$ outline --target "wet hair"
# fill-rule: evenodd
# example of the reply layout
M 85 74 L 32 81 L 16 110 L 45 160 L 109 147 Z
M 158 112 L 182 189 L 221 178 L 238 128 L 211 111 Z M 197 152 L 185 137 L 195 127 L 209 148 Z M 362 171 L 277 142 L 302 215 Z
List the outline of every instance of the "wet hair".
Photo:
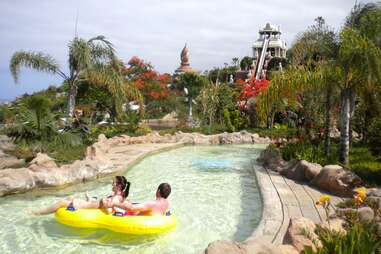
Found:
M 171 188 L 169 184 L 167 183 L 161 183 L 158 188 L 159 192 L 161 197 L 166 199 L 170 194 L 171 192 Z
M 119 186 L 123 193 L 124 198 L 127 198 L 129 194 L 129 191 L 131 183 L 123 176 L 117 176 L 115 177 L 116 185 Z

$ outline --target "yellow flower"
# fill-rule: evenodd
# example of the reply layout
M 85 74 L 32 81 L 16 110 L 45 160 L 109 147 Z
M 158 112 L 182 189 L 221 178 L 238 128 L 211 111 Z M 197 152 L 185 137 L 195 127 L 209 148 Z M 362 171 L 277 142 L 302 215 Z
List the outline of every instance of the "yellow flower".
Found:
M 359 195 L 355 195 L 354 198 L 355 203 L 358 207 L 359 206 L 364 202 L 364 199 Z
M 331 196 L 327 195 L 322 195 L 321 197 L 320 195 L 319 202 L 319 203 L 323 203 L 328 202 L 331 200 Z
M 361 188 L 357 188 L 354 190 L 357 194 L 357 196 L 359 196 L 363 201 L 366 197 L 366 188 L 364 187 L 359 187 Z

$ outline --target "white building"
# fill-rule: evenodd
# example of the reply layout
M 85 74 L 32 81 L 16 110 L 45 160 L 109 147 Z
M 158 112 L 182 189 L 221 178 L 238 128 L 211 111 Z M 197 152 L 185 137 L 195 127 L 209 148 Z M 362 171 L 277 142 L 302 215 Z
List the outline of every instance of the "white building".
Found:
M 253 46 L 253 51 L 254 61 L 260 57 L 264 43 L 265 37 L 269 38 L 269 43 L 267 47 L 267 52 L 269 56 L 273 57 L 286 58 L 286 52 L 287 50 L 285 41 L 281 39 L 281 31 L 279 26 L 274 26 L 267 23 L 265 27 L 264 28 L 259 30 L 259 37 L 255 42 Z

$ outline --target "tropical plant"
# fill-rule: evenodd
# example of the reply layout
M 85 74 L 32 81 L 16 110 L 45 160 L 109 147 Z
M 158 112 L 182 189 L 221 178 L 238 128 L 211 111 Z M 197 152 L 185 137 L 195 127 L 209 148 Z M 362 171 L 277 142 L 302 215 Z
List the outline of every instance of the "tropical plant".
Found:
M 375 119 L 369 128 L 369 137 L 368 141 L 369 147 L 372 152 L 372 154 L 378 157 L 381 157 L 381 120 L 379 119 Z
M 138 93 L 131 89 L 132 87 L 125 83 L 124 80 L 116 69 L 117 63 L 113 46 L 104 36 L 99 36 L 86 40 L 76 37 L 68 44 L 69 52 L 69 73 L 65 74 L 55 59 L 49 55 L 39 52 L 33 52 L 19 51 L 13 54 L 10 63 L 10 69 L 16 84 L 18 81 L 20 70 L 22 66 L 40 71 L 59 75 L 68 86 L 68 92 L 67 115 L 70 119 L 73 117 L 78 86 L 81 80 L 85 79 L 98 84 L 105 85 L 115 97 L 119 109 L 122 102 L 121 96 L 128 96 L 137 97 Z
M 19 110 L 16 122 L 8 126 L 5 131 L 7 135 L 13 138 L 18 143 L 22 143 L 33 146 L 35 150 L 42 151 L 48 149 L 48 146 L 55 145 L 62 147 L 70 147 L 77 146 L 82 144 L 82 140 L 79 134 L 69 131 L 64 132 L 58 130 L 58 126 L 56 126 L 54 119 L 54 114 L 51 113 L 49 107 L 51 102 L 46 98 L 38 95 L 34 95 L 26 99 L 25 104 Z
M 371 3 L 367 4 L 356 4 L 347 18 L 345 26 L 341 33 L 341 38 L 338 59 L 338 63 L 341 67 L 342 78 L 340 84 L 341 110 L 341 123 L 340 127 L 341 137 L 340 160 L 343 164 L 348 164 L 349 147 L 351 139 L 351 118 L 353 118 L 355 109 L 355 101 L 357 96 L 370 93 L 379 87 L 381 79 L 381 59 L 380 42 L 381 28 L 380 24 L 381 16 L 381 5 L 378 3 Z
M 201 117 L 204 124 L 208 124 L 210 129 L 212 125 L 215 122 L 218 108 L 220 103 L 218 95 L 219 95 L 219 86 L 217 83 L 213 83 L 211 82 L 201 90 L 199 96 L 198 94 L 197 101 L 200 103 L 201 107 Z
M 305 254 L 363 254 L 367 253 L 372 254 L 377 254 L 381 253 L 381 240 L 377 232 L 376 224 L 370 224 L 356 223 L 352 226 L 351 226 L 346 234 L 330 230 L 326 228 L 317 227 L 317 234 L 323 246 L 316 251 L 318 252 L 314 252 L 311 247 L 307 247 L 304 251 Z
M 242 58 L 240 64 L 241 71 L 242 70 L 249 70 L 251 65 L 253 64 L 253 58 L 248 56 L 246 56 Z
M 208 84 L 208 80 L 203 76 L 198 75 L 197 73 L 189 72 L 187 73 L 181 74 L 176 81 L 176 87 L 181 91 L 185 91 L 185 94 L 187 98 L 189 107 L 189 119 L 192 119 L 192 107 L 193 101 L 198 95 L 203 87 L 204 87 Z
M 325 111 L 324 134 L 324 151 L 325 155 L 329 155 L 330 139 L 330 134 L 332 122 L 332 115 L 333 99 L 336 95 L 338 78 L 337 71 L 334 61 L 336 59 L 338 52 L 338 39 L 336 34 L 330 27 L 325 24 L 325 20 L 321 17 L 317 17 L 315 20 L 315 24 L 307 29 L 307 31 L 301 34 L 292 48 L 292 60 L 294 64 L 301 65 L 308 65 L 317 72 L 320 72 L 321 77 L 320 82 L 314 83 L 318 86 L 312 88 L 315 90 L 320 90 L 324 92 L 325 96 Z
M 341 138 L 340 161 L 344 164 L 348 164 L 349 160 L 350 124 L 350 120 L 354 110 L 354 101 L 356 93 L 360 93 L 362 89 L 371 89 L 369 88 L 381 83 L 381 52 L 372 41 L 358 33 L 357 31 L 351 28 L 345 28 L 341 33 L 341 44 L 340 46 L 338 62 L 342 69 L 342 79 L 340 83 L 341 111 L 341 122 L 340 126 Z

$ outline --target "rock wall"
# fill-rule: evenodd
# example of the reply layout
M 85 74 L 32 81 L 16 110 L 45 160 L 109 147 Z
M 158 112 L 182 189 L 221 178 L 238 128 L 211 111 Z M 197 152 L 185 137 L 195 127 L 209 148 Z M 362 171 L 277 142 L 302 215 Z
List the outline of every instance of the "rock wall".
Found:
M 14 156 L 8 154 L 5 152 L 15 148 L 15 146 L 12 142 L 10 138 L 4 135 L 0 135 L 0 171 L 1 169 L 10 168 L 17 168 L 21 167 L 25 165 L 25 160 L 23 159 L 19 159 Z

